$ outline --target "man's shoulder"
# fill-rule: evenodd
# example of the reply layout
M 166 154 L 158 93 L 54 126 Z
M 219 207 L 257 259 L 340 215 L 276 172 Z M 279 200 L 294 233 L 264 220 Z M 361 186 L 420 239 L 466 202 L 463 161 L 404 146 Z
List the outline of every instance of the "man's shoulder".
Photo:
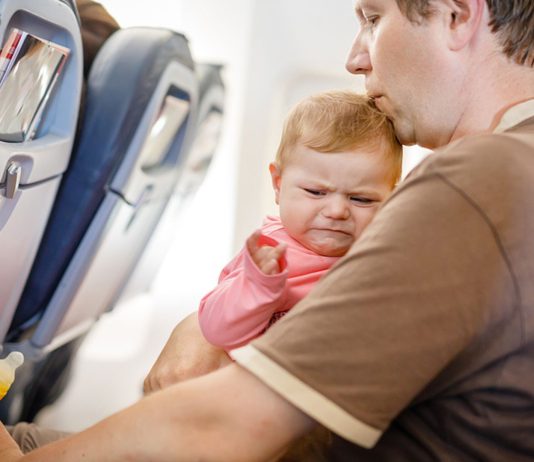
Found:
M 513 214 L 524 215 L 531 207 L 531 199 L 534 195 L 534 131 L 516 129 L 496 134 L 486 134 L 466 137 L 440 149 L 426 159 L 406 181 L 404 187 L 416 186 L 420 189 L 419 194 L 425 196 L 424 188 L 431 190 L 433 182 L 438 181 L 446 184 L 458 193 L 458 197 L 462 197 L 473 205 L 474 209 L 486 216 L 492 222 L 501 222 L 501 217 Z M 399 194 L 405 188 L 399 188 Z
M 534 182 L 534 130 L 527 131 L 518 129 L 495 134 L 485 134 L 465 137 L 439 150 L 423 165 L 419 173 L 435 174 L 463 189 L 475 189 L 479 186 L 485 189 L 488 182 L 497 185 L 499 181 L 509 181 L 507 180 Z

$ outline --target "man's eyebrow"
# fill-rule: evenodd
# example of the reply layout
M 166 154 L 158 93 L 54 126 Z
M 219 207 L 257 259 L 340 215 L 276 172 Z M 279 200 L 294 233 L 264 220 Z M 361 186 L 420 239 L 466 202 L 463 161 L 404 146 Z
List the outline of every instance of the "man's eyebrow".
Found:
M 362 4 L 362 2 L 358 2 L 356 3 L 355 4 L 354 9 L 356 16 L 360 22 L 364 22 L 366 19 L 363 9 L 364 7 Z
M 360 6 L 356 6 L 358 7 L 355 7 L 355 12 L 356 16 L 360 19 L 363 19 L 364 17 L 362 9 Z

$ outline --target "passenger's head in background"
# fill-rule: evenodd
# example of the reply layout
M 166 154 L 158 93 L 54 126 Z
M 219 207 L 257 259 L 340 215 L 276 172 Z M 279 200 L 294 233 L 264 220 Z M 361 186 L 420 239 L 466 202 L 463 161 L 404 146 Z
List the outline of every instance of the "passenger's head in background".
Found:
M 380 205 L 387 197 L 401 176 L 402 149 L 386 116 L 379 111 L 368 97 L 348 91 L 330 91 L 309 97 L 297 104 L 287 116 L 275 162 L 271 163 L 270 168 L 276 201 L 280 208 L 280 217 L 290 236 L 311 250 L 321 255 L 332 256 L 343 256 L 370 221 Z
M 367 92 L 375 101 L 378 108 L 385 112 L 393 123 L 399 140 L 404 144 L 418 144 L 431 148 L 443 146 L 468 134 L 490 132 L 510 102 L 525 99 L 532 89 L 532 67 L 534 63 L 534 3 L 530 0 L 396 0 L 355 0 L 355 10 L 360 23 L 360 29 L 354 41 L 346 66 L 350 72 L 365 75 Z
M 120 28 L 119 24 L 111 15 L 104 6 L 99 3 L 92 0 L 76 0 L 76 4 L 81 22 L 81 32 L 84 60 L 84 77 L 87 78 L 93 62 L 99 50 L 107 39 L 116 31 Z

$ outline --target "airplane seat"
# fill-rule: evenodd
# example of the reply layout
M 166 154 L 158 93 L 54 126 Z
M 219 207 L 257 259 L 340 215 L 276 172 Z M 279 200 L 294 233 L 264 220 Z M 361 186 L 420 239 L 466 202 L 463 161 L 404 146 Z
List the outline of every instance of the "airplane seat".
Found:
M 220 138 L 223 122 L 225 89 L 222 77 L 223 66 L 210 63 L 201 63 L 196 65 L 199 84 L 199 107 L 197 113 L 197 129 L 191 150 L 188 154 L 179 184 L 179 194 L 184 197 L 188 197 L 195 193 L 202 183 L 214 157 Z
M 149 292 L 163 260 L 174 238 L 178 217 L 186 202 L 190 200 L 203 182 L 214 157 L 220 138 L 223 120 L 224 110 L 225 88 L 222 76 L 223 65 L 211 63 L 196 63 L 196 72 L 198 83 L 198 108 L 196 112 L 195 131 L 191 147 L 185 154 L 179 178 L 174 193 L 165 210 L 164 214 L 141 259 L 124 290 L 119 303 L 123 303 L 143 293 Z
M 0 413 L 6 421 L 30 420 L 40 408 L 58 394 L 57 387 L 83 337 L 102 313 L 113 308 L 155 228 L 176 185 L 183 155 L 188 150 L 193 133 L 198 90 L 193 61 L 186 38 L 180 34 L 166 29 L 138 27 L 118 30 L 106 41 L 94 61 L 87 82 L 86 105 L 78 142 L 62 182 L 40 247 L 7 335 L 5 349 L 23 351 L 27 360 L 10 393 L 0 404 Z
M 4 342 L 37 251 L 63 174 L 67 167 L 74 140 L 79 108 L 83 77 L 81 36 L 76 12 L 61 0 L 0 0 L 0 38 L 4 46 L 18 29 L 19 33 L 19 43 L 29 44 L 29 51 L 18 60 L 0 87 L 0 124 L 2 133 L 0 137 L 0 245 L 2 254 L 0 273 L 0 344 Z M 31 35 L 69 49 L 68 55 L 62 66 L 57 67 L 57 61 L 51 60 L 48 46 L 35 45 Z M 44 83 L 52 81 L 52 89 L 47 98 L 41 94 Z M 33 115 L 38 124 L 28 124 L 29 119 L 20 115 L 26 110 Z M 14 116 L 12 104 L 6 104 L 6 97 L 16 102 L 19 108 Z M 61 69 L 56 78 L 49 80 L 43 76 L 51 75 L 56 69 Z M 24 82 L 25 87 L 14 90 L 13 83 Z M 7 61 L 2 57 L 2 70 Z M 29 85 L 33 81 L 39 85 Z
M 78 23 L 79 24 L 81 24 L 80 16 L 78 10 L 76 3 L 76 0 L 58 0 L 66 4 L 73 12 L 75 16 Z

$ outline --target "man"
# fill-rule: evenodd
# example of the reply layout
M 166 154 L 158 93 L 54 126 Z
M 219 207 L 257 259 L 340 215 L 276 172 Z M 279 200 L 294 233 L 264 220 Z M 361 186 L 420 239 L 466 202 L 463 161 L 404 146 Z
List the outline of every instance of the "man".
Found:
M 233 353 L 238 362 L 213 373 L 166 388 L 81 433 L 22 456 L 5 432 L 0 434 L 1 461 L 180 460 L 261 461 L 275 459 L 290 442 L 311 430 L 316 420 L 338 435 L 325 460 L 372 460 L 389 461 L 465 460 L 508 461 L 531 460 L 534 456 L 534 248 L 531 237 L 534 233 L 534 137 L 534 10 L 530 0 L 356 0 L 356 10 L 362 26 L 348 59 L 348 70 L 366 75 L 366 84 L 378 107 L 390 117 L 401 141 L 439 149 L 392 195 L 356 244 L 304 301 L 256 342 Z

